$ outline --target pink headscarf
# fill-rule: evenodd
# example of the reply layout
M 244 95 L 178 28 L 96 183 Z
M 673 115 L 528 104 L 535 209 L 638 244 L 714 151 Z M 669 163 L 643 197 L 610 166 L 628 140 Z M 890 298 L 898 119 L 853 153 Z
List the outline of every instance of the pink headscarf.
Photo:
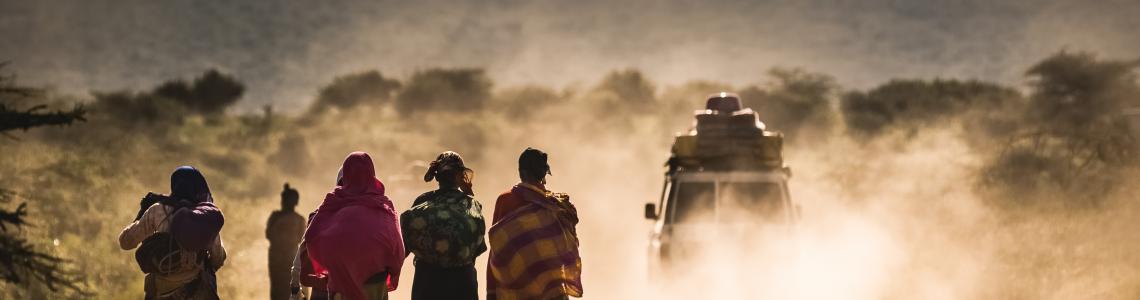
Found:
M 345 160 L 341 170 L 343 175 L 341 184 L 328 194 L 318 209 L 304 237 L 316 273 L 328 273 L 328 290 L 342 294 L 349 299 L 364 299 L 363 284 L 372 276 L 381 272 L 388 272 L 388 290 L 396 290 L 404 256 L 404 249 L 398 221 L 392 202 L 384 195 L 384 186 L 375 176 L 375 170 L 370 156 L 364 152 L 352 152 Z

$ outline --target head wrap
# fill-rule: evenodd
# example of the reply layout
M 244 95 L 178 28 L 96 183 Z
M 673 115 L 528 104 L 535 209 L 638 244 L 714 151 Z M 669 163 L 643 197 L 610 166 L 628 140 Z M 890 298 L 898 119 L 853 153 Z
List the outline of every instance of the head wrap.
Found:
M 190 166 L 183 166 L 176 169 L 171 176 L 171 197 L 180 200 L 188 200 L 194 202 L 212 202 L 212 197 L 207 183 L 203 175 L 196 169 Z
M 435 160 L 431 162 L 429 167 L 424 176 L 424 181 L 429 182 L 434 179 L 438 180 L 440 174 L 446 174 L 458 171 L 465 171 L 470 170 L 465 165 L 462 158 L 458 153 L 451 151 L 445 151 L 437 156 Z
M 443 183 L 457 185 L 464 193 L 474 196 L 472 184 L 473 178 L 473 171 L 465 166 L 462 158 L 458 153 L 451 151 L 446 151 L 437 156 L 436 160 L 432 161 L 424 176 L 424 181 L 429 182 L 433 179 Z M 463 177 L 457 181 L 455 175 L 461 172 Z
M 383 195 L 383 186 L 379 180 L 375 177 L 375 169 L 373 161 L 368 153 L 362 152 L 352 152 L 345 160 L 341 169 L 342 174 L 339 185 L 335 192 L 341 195 L 370 194 Z
M 303 238 L 315 273 L 328 273 L 328 288 L 344 294 L 351 299 L 364 298 L 364 290 L 362 286 L 369 277 L 381 272 L 387 272 L 389 292 L 398 286 L 399 273 L 405 254 L 393 203 L 384 195 L 384 186 L 375 176 L 375 170 L 372 159 L 366 152 L 353 152 L 346 157 L 341 169 L 341 183 L 328 194 L 312 218 Z

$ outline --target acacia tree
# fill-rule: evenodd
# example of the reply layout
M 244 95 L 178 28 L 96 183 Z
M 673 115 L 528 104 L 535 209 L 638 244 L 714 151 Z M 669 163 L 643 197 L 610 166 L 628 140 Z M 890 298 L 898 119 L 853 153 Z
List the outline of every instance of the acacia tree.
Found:
M 384 77 L 378 70 L 369 71 L 336 77 L 330 84 L 320 89 L 317 99 L 310 108 L 310 112 L 319 113 L 331 108 L 345 109 L 364 104 L 384 104 L 390 102 L 396 92 L 401 87 L 401 83 L 397 80 Z
M 1093 54 L 1062 52 L 1045 59 L 1027 71 L 1033 89 L 1019 132 L 1011 138 L 1006 148 L 987 170 L 987 181 L 1011 189 L 1013 195 L 1052 195 L 1066 198 L 1065 204 L 1095 205 L 1125 180 L 1122 172 L 1138 165 L 1138 142 L 1124 110 L 1130 107 L 1140 106 L 1140 85 L 1137 81 L 1136 69 L 1140 64 L 1136 61 L 1099 60 Z
M 414 73 L 396 97 L 395 109 L 406 117 L 416 112 L 431 111 L 467 112 L 480 110 L 491 97 L 492 81 L 482 69 L 461 68 L 457 69 L 443 69 L 435 68 Z
M 985 138 L 1003 134 L 1001 126 L 1010 115 L 1023 109 L 1022 97 L 1016 90 L 996 84 L 978 81 L 968 81 L 937 79 L 931 80 L 895 79 L 865 92 L 857 91 L 848 93 L 843 96 L 840 106 L 849 133 L 860 138 L 876 137 L 890 130 L 914 131 L 926 126 L 947 124 L 954 120 L 965 120 L 970 127 L 980 127 L 971 129 Z
M 222 113 L 240 99 L 245 90 L 244 85 L 234 77 L 220 72 L 211 68 L 192 81 L 174 80 L 166 82 L 155 88 L 152 94 L 170 99 L 182 105 L 193 112 L 205 115 L 214 115 Z
M 832 77 L 824 74 L 810 72 L 800 69 L 788 69 L 776 68 L 768 71 L 771 81 L 764 86 L 750 86 L 739 92 L 746 107 L 751 107 L 760 114 L 760 118 L 770 129 L 783 132 L 789 141 L 802 140 L 809 140 L 820 134 L 828 134 L 838 117 L 830 105 L 839 88 Z
M 53 292 L 63 289 L 84 293 L 80 285 L 81 280 L 76 272 L 70 270 L 68 261 L 45 251 L 38 249 L 22 235 L 22 230 L 29 225 L 27 202 L 22 202 L 13 210 L 0 207 L 0 280 L 15 285 L 27 283 L 41 283 Z M 80 106 L 69 110 L 48 111 L 45 105 L 37 105 L 27 109 L 15 109 L 13 104 L 41 94 L 42 90 L 18 86 L 14 82 L 14 75 L 0 76 L 0 134 L 8 135 L 12 131 L 51 125 L 64 125 L 79 121 L 84 121 L 85 110 Z M 19 195 L 13 190 L 0 188 L 0 204 L 6 205 L 16 201 Z M 7 64 L 0 63 L 0 71 Z

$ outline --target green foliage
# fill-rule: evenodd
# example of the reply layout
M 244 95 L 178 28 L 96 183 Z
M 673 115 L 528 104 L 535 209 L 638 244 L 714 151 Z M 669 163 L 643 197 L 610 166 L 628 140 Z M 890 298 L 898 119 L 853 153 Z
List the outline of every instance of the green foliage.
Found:
M 937 79 L 932 81 L 922 80 L 893 80 L 866 92 L 852 92 L 845 95 L 841 102 L 840 108 L 849 132 L 861 138 L 878 136 L 889 129 L 913 131 L 925 126 L 938 125 L 945 125 L 950 121 L 961 120 L 971 124 L 988 123 L 997 124 L 1002 118 L 1021 113 L 1016 109 L 1023 102 L 1018 92 L 1010 88 L 991 83 L 976 81 L 966 81 Z
M 71 269 L 70 262 L 36 246 L 26 238 L 23 229 L 32 223 L 28 218 L 27 202 L 19 204 L 15 211 L 0 207 L 0 280 L 8 284 L 25 287 L 24 291 L 35 289 L 30 287 L 45 287 L 52 292 L 66 292 L 84 295 L 81 276 Z M 76 121 L 84 121 L 85 112 L 80 106 L 68 111 L 43 112 L 47 105 L 38 104 L 27 110 L 13 110 L 8 107 L 9 103 L 41 96 L 43 91 L 16 85 L 12 76 L 0 76 L 0 132 L 18 129 L 26 130 L 41 126 L 70 124 Z M 0 204 L 7 205 L 17 197 L 16 192 L 0 188 Z M 6 65 L 0 63 L 0 70 Z
M 209 70 L 190 83 L 180 80 L 173 80 L 162 83 L 149 92 L 135 92 L 125 91 L 93 93 L 95 100 L 92 108 L 100 118 L 112 121 L 120 126 L 146 129 L 163 128 L 169 124 L 178 124 L 191 115 L 218 116 L 239 100 L 244 91 L 244 85 L 232 77 L 213 70 Z
M 48 108 L 43 105 L 35 106 L 26 110 L 13 110 L 0 103 L 0 132 L 2 132 L 19 129 L 22 130 L 27 130 L 31 128 L 48 125 L 69 125 L 77 121 L 86 121 L 85 117 L 86 111 L 81 107 L 77 107 L 69 111 L 58 110 L 50 112 L 42 112 Z
M 157 97 L 148 93 L 136 93 L 121 91 L 122 92 L 100 93 L 94 93 L 95 102 L 93 106 L 94 113 L 107 117 L 120 124 L 149 126 L 170 123 L 180 123 L 186 114 L 187 108 L 169 98 Z
M 399 93 L 395 107 L 397 111 L 404 115 L 409 115 L 413 113 L 429 111 L 452 112 L 467 112 L 480 110 L 491 97 L 492 82 L 482 69 L 436 69 L 417 72 L 409 79 L 406 87 Z
M 1104 196 L 1128 181 L 1121 173 L 1138 165 L 1140 147 L 1127 116 L 1120 113 L 1128 108 L 1140 106 L 1140 90 L 1135 69 L 1139 65 L 1134 61 L 1105 61 L 1087 53 L 1073 53 L 1061 52 L 1046 59 L 1028 70 L 1033 91 L 1019 130 L 986 170 L 985 184 L 1006 192 L 1000 199 L 1016 199 L 1023 202 L 1042 201 L 1059 197 L 1069 199 L 1067 203 L 1097 204 Z
M 655 101 L 655 85 L 638 70 L 630 69 L 625 69 L 611 72 L 605 76 L 600 84 L 595 88 L 599 91 L 610 92 L 615 98 L 609 99 L 604 103 L 607 109 L 617 109 L 623 111 L 628 111 L 638 109 L 652 109 L 652 106 Z
M 584 123 L 593 128 L 587 130 L 629 130 L 636 119 L 630 116 L 652 115 L 662 111 L 656 98 L 656 86 L 638 70 L 630 69 L 611 71 L 596 85 L 591 89 L 577 97 L 572 101 L 586 109 L 588 115 L 572 116 L 568 115 L 563 117 L 581 119 Z
M 175 80 L 166 82 L 158 86 L 152 91 L 153 95 L 170 99 L 184 106 L 193 112 L 205 115 L 212 115 L 224 112 L 229 107 L 236 103 L 244 93 L 245 86 L 232 76 L 223 74 L 216 70 L 210 69 L 190 83 L 180 80 Z
M 364 72 L 340 76 L 334 79 L 332 83 L 320 89 L 317 99 L 311 106 L 310 111 L 318 113 L 330 108 L 346 109 L 365 104 L 388 104 L 392 99 L 394 94 L 401 86 L 399 81 L 384 77 L 379 71 L 373 70 Z
M 497 92 L 492 101 L 492 105 L 499 111 L 503 113 L 506 117 L 525 121 L 531 119 L 538 112 L 553 106 L 564 103 L 567 99 L 566 95 L 557 93 L 549 88 L 538 86 L 523 86 L 525 87 L 510 88 Z
M 85 121 L 86 112 L 83 107 L 79 106 L 67 111 L 63 110 L 47 111 L 47 106 L 41 104 L 25 109 L 17 109 L 12 106 L 16 103 L 43 95 L 43 91 L 38 89 L 16 85 L 14 75 L 6 75 L 0 74 L 0 133 L 13 130 L 26 130 L 36 127 L 50 125 L 69 125 L 76 121 Z M 0 63 L 0 71 L 7 66 L 7 63 Z
M 39 249 L 20 234 L 21 228 L 30 225 L 27 219 L 27 203 L 21 203 L 16 210 L 12 211 L 0 209 L 0 280 L 17 286 L 29 283 L 42 285 L 52 292 L 59 292 L 63 290 L 69 292 L 83 294 L 82 279 L 77 272 L 71 269 L 70 262 L 48 252 Z M 0 189 L 0 204 L 9 204 L 16 196 L 14 191 Z
M 1103 127 L 1111 127 L 1122 118 L 1117 113 L 1126 108 L 1140 106 L 1140 88 L 1137 84 L 1137 75 L 1135 71 L 1140 62 L 1136 61 L 1101 61 L 1089 53 L 1075 53 L 1061 52 L 1042 61 L 1029 69 L 1027 74 L 1031 79 L 1031 85 L 1034 90 L 1030 100 L 1029 118 L 1042 129 L 1060 134 L 1083 135 L 1093 131 L 1099 131 Z
M 757 111 L 769 129 L 783 132 L 792 141 L 800 140 L 802 136 L 810 134 L 814 136 L 828 133 L 835 123 L 836 113 L 831 105 L 838 88 L 832 76 L 795 69 L 783 69 L 777 68 L 768 71 L 772 81 L 764 88 L 754 86 L 746 88 L 739 93 L 746 107 L 750 107 Z

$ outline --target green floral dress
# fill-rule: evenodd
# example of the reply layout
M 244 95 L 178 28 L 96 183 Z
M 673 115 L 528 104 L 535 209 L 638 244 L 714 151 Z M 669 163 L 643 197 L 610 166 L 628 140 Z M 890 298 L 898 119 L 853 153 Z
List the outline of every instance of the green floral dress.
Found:
M 401 214 L 400 221 L 406 251 L 415 254 L 415 264 L 425 263 L 444 268 L 465 266 L 473 264 L 476 257 L 487 250 L 484 236 L 486 228 L 485 221 L 481 213 L 481 203 L 457 189 L 442 189 L 421 194 L 413 203 L 413 207 Z

